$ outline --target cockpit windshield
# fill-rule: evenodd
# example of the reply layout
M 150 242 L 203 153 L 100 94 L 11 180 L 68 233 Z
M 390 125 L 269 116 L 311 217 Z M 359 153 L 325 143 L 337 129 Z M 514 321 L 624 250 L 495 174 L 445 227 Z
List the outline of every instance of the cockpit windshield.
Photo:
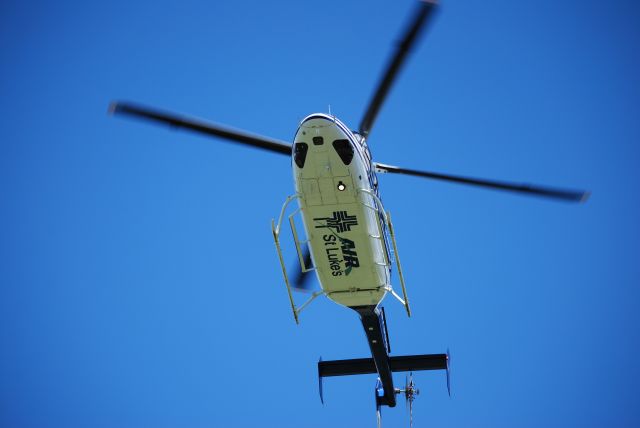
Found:
M 308 145 L 303 142 L 296 142 L 294 146 L 294 160 L 296 164 L 299 168 L 303 168 L 305 163 L 308 150 Z
M 345 165 L 349 165 L 353 159 L 354 153 L 353 147 L 348 139 L 338 139 L 333 142 L 333 146 L 336 151 Z

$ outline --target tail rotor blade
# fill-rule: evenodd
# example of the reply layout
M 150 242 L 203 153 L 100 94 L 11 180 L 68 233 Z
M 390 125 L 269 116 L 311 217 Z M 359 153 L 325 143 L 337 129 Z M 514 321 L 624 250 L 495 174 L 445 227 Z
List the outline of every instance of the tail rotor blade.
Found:
M 561 189 L 557 188 L 521 183 L 523 184 L 482 179 L 446 174 L 416 170 L 378 163 L 375 163 L 377 171 L 385 173 L 392 173 L 409 175 L 431 179 L 469 185 L 478 186 L 491 189 L 509 191 L 527 195 L 557 199 L 572 202 L 584 202 L 590 197 L 590 192 L 586 191 Z
M 116 115 L 124 115 L 143 119 L 171 126 L 177 128 L 182 128 L 202 134 L 222 138 L 230 141 L 289 156 L 291 155 L 291 145 L 283 141 L 257 135 L 198 119 L 158 110 L 130 103 L 122 102 L 112 102 L 109 108 L 109 113 Z
M 388 64 L 387 67 L 362 120 L 359 127 L 359 133 L 366 138 L 372 127 L 378 113 L 399 71 L 404 63 L 407 56 L 432 13 L 436 4 L 436 0 L 422 0 L 411 24 L 407 28 L 401 41 L 392 59 Z
M 410 424 L 410 428 L 412 428 L 413 424 L 412 410 L 413 400 L 409 400 L 409 410 Z
M 407 407 L 409 406 L 408 392 L 410 387 L 409 378 L 407 374 L 405 377 L 405 399 Z

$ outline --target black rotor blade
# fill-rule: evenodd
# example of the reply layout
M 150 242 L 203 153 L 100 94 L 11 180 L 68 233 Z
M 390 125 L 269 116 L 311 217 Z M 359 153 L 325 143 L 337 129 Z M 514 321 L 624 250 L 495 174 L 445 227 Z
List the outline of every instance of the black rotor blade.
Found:
M 574 202 L 585 202 L 591 194 L 587 191 L 568 190 L 528 184 L 524 183 L 522 184 L 473 178 L 423 171 L 401 168 L 400 167 L 376 163 L 376 167 L 378 171 L 383 172 L 403 174 L 433 179 L 477 186 L 493 189 L 510 191 L 535 196 L 552 198 Z
M 248 133 L 198 119 L 167 112 L 160 111 L 129 103 L 119 102 L 112 102 L 108 109 L 111 114 L 126 115 L 161 123 L 178 128 L 183 128 L 203 134 L 223 138 L 234 142 L 243 144 L 289 156 L 291 156 L 291 145 L 283 141 Z
M 313 275 L 311 273 L 313 272 L 303 272 L 299 267 L 299 262 L 300 261 L 296 260 L 294 269 L 296 273 L 293 277 L 291 286 L 296 289 L 300 291 L 310 292 L 312 288 L 311 280 Z M 307 269 L 311 267 L 311 257 L 310 252 L 307 245 L 304 245 L 302 249 L 303 253 L 303 258 L 304 264 Z
M 403 64 L 406 57 L 431 14 L 436 4 L 436 0 L 421 0 L 414 18 L 411 24 L 407 29 L 392 59 L 389 63 L 378 86 L 362 120 L 359 127 L 359 133 L 365 137 L 367 137 L 390 88 Z

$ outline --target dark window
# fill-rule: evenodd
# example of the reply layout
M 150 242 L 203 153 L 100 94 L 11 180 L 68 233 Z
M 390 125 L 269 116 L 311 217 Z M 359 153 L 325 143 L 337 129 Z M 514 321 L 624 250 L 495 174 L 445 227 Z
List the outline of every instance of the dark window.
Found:
M 296 164 L 299 168 L 303 168 L 304 166 L 308 150 L 308 144 L 301 142 L 297 142 L 294 146 L 294 160 Z
M 324 141 L 322 136 L 314 136 L 312 140 L 314 145 L 323 145 Z
M 353 159 L 354 153 L 353 148 L 350 143 L 347 139 L 334 140 L 333 144 L 334 148 L 338 154 L 345 165 L 349 165 Z

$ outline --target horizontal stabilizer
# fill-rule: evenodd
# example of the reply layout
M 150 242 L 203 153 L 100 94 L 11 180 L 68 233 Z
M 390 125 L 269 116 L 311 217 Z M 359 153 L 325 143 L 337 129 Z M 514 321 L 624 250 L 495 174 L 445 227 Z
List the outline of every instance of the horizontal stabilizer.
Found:
M 396 372 L 409 371 L 432 370 L 446 370 L 448 366 L 448 354 L 428 354 L 424 355 L 397 356 L 388 358 L 391 371 Z M 363 358 L 361 359 L 355 359 L 324 361 L 318 362 L 318 373 L 320 377 L 342 376 L 364 374 L 372 374 L 377 372 L 373 358 Z

